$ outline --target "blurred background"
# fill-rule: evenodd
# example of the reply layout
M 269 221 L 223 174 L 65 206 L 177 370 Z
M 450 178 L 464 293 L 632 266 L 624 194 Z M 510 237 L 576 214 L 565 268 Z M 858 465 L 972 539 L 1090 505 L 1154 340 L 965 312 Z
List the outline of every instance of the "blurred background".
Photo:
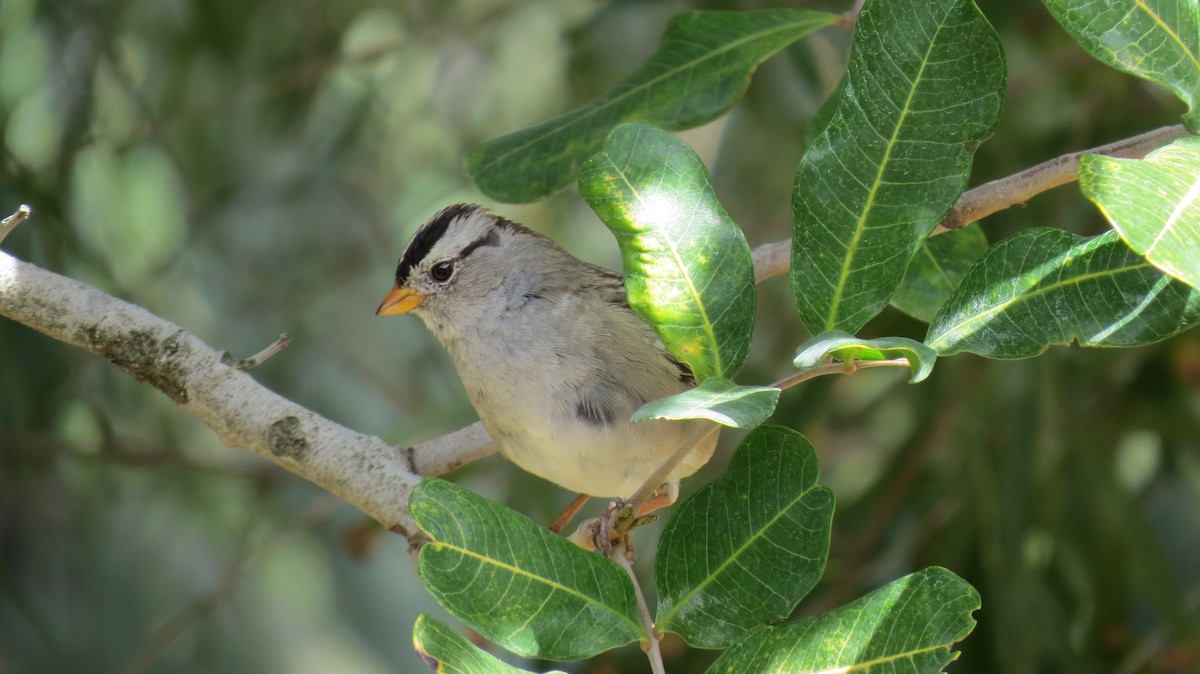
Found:
M 479 201 L 554 237 L 585 259 L 617 269 L 620 261 L 612 238 L 571 189 L 533 206 L 490 205 L 461 172 L 465 152 L 480 142 L 563 112 L 608 90 L 648 58 L 671 15 L 685 9 L 747 9 L 786 4 L 844 12 L 850 3 L 426 0 L 0 0 L 0 212 L 28 202 L 35 214 L 2 244 L 11 253 L 150 309 L 238 357 L 249 356 L 286 331 L 293 346 L 252 372 L 263 384 L 346 426 L 402 444 L 435 437 L 476 418 L 443 351 L 416 318 L 375 319 L 405 241 L 427 216 L 455 200 Z M 823 480 L 839 499 L 827 577 L 798 609 L 798 616 L 822 612 L 920 567 L 945 565 L 978 587 L 984 604 L 954 672 L 1196 672 L 1200 662 L 1200 341 L 1195 331 L 1135 351 L 1055 348 L 1039 359 L 1001 363 L 963 355 L 942 360 L 930 381 L 909 387 L 902 374 L 875 370 L 812 382 L 787 393 L 773 421 L 806 432 L 821 456 Z M 416 672 L 425 669 L 411 649 L 411 624 L 420 611 L 452 622 L 421 589 L 400 538 L 377 531 L 363 514 L 265 461 L 219 444 L 206 427 L 102 360 L 0 318 L 0 672 Z M 972 185 L 1055 156 L 1174 123 L 1184 108 L 1173 96 L 1095 63 L 1073 44 L 1036 0 L 981 0 L 1009 55 L 1009 92 L 1000 128 L 978 153 Z M 682 134 L 710 165 L 719 195 L 754 245 L 790 235 L 790 185 L 805 144 L 803 128 L 844 71 L 849 34 L 829 27 L 762 65 L 743 101 L 722 120 Z M 796 346 L 806 339 L 783 277 L 762 284 L 754 353 L 741 382 L 765 383 L 787 372 Z M 550 520 L 572 497 L 491 457 L 452 478 L 541 521 Z M 984 222 L 990 241 L 1035 225 L 1098 233 L 1105 222 L 1074 186 L 1065 186 Z M 597 674 L 648 670 L 636 645 L 566 669 Z M 699 672 L 715 656 L 667 638 L 668 671 Z M 890 309 L 863 332 L 923 338 L 925 326 Z M 684 487 L 686 495 L 721 470 L 739 436 L 727 431 L 724 452 Z M 642 561 L 649 570 L 653 534 L 642 534 Z

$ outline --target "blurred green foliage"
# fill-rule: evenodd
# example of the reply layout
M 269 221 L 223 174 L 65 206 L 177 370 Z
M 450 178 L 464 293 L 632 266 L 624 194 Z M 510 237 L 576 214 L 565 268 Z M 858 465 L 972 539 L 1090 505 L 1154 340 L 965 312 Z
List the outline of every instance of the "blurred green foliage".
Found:
M 412 1 L 0 0 L 0 211 L 31 203 L 35 215 L 4 241 L 5 250 L 146 307 L 238 356 L 254 353 L 286 330 L 294 345 L 253 372 L 269 387 L 353 428 L 404 443 L 458 428 L 474 416 L 442 350 L 415 320 L 372 320 L 404 241 L 426 216 L 452 200 L 482 201 L 460 170 L 469 148 L 601 95 L 646 60 L 672 13 L 687 8 L 757 8 L 783 2 Z M 784 395 L 773 421 L 803 431 L 820 453 L 823 481 L 839 499 L 828 575 L 799 609 L 803 616 L 838 606 L 914 569 L 945 565 L 978 587 L 984 604 L 954 672 L 1189 672 L 1200 665 L 1200 338 L 1194 331 L 1150 347 L 1124 351 L 1058 348 L 1033 361 L 999 362 L 964 356 L 942 359 L 933 378 L 910 388 L 903 373 L 875 371 L 813 382 Z M 399 537 L 366 535 L 364 516 L 279 469 L 218 443 L 207 428 L 106 363 L 4 319 L 0 337 L 0 671 L 245 672 L 420 671 L 407 634 L 421 610 L 445 617 L 418 585 Z M 971 184 L 1006 175 L 1051 157 L 1176 122 L 1184 107 L 1167 92 L 1093 62 L 1035 0 L 980 0 L 1000 34 L 1009 61 L 1009 91 L 999 129 L 977 154 Z M 847 32 L 827 28 L 761 65 L 744 100 L 724 119 L 682 135 L 709 165 L 719 197 L 753 245 L 785 238 L 791 230 L 790 191 L 807 124 L 844 71 Z M 617 245 L 572 189 L 537 205 L 499 208 L 595 263 L 619 267 Z M 807 338 L 782 277 L 762 284 L 755 337 L 743 383 L 764 383 L 788 371 L 795 348 Z M 991 242 L 1034 225 L 1093 235 L 1106 226 L 1095 208 L 1068 185 L 983 222 Z M 461 471 L 458 482 L 548 522 L 570 497 L 493 458 Z M 891 309 L 863 332 L 922 338 L 924 326 Z M 581 672 L 643 671 L 645 658 L 631 648 L 588 664 Z M 665 642 L 669 671 L 697 671 L 712 655 Z M 810 2 L 803 6 L 842 12 L 848 3 Z

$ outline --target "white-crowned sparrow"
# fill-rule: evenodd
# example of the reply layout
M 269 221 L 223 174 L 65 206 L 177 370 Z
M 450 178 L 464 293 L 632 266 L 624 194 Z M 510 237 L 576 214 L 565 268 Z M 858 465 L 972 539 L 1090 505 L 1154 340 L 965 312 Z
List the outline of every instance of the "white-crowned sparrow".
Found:
M 697 429 L 698 421 L 630 421 L 630 415 L 644 403 L 682 391 L 695 384 L 689 369 L 672 357 L 649 326 L 630 309 L 620 275 L 577 259 L 548 238 L 469 203 L 445 207 L 415 233 L 398 263 L 394 286 L 378 308 L 377 315 L 416 313 L 447 349 L 469 397 L 502 455 L 526 470 L 580 494 L 629 498 Z M 671 474 L 658 505 L 674 501 L 679 479 L 695 472 L 711 457 L 716 439 L 714 433 L 697 445 Z

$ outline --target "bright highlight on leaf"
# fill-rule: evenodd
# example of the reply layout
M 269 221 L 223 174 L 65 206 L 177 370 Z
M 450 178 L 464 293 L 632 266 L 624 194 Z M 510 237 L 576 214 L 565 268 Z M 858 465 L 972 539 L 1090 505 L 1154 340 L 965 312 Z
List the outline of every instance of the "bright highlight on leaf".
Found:
M 639 121 L 668 129 L 683 129 L 701 125 L 721 115 L 741 98 L 757 65 L 781 49 L 809 33 L 840 20 L 836 14 L 796 9 L 772 9 L 752 12 L 699 11 L 679 14 L 670 22 L 659 49 L 644 66 L 607 95 L 587 105 L 550 120 L 482 144 L 467 156 L 467 169 L 481 191 L 499 201 L 519 203 L 535 202 L 570 184 L 581 161 L 598 150 L 609 131 L 622 122 Z
M 425 615 L 420 615 L 417 619 L 413 633 L 414 648 L 423 661 L 440 674 L 533 674 L 528 671 L 511 666 L 477 647 L 466 638 L 445 624 Z M 563 674 L 558 669 L 545 674 Z
M 1079 167 L 1080 185 L 1084 194 L 1097 205 L 1128 245 L 1161 270 L 1195 288 L 1200 288 L 1200 137 L 1186 136 L 1154 152 L 1142 160 L 1122 159 L 1093 155 L 1083 156 Z
M 1005 87 L 1006 69 L 1002 49 L 994 30 L 970 0 L 869 0 L 858 18 L 849 66 L 840 86 L 836 108 L 803 157 L 796 176 L 792 199 L 794 226 L 791 268 L 792 291 L 803 321 L 813 334 L 835 329 L 854 332 L 882 310 L 894 295 L 913 256 L 965 187 L 976 147 L 993 132 L 998 120 Z
M 653 327 L 670 352 L 690 367 L 698 379 L 735 376 L 748 355 L 755 310 L 754 272 L 750 249 L 740 228 L 728 215 L 716 197 L 707 170 L 691 148 L 669 132 L 642 124 L 626 124 L 613 129 L 601 152 L 586 160 L 578 179 L 583 197 L 616 237 L 622 253 L 629 305 Z
M 855 361 L 881 361 L 903 358 L 908 361 L 911 373 L 910 383 L 917 383 L 925 379 L 932 371 L 937 355 L 935 351 L 926 345 L 907 338 L 893 337 L 870 339 L 861 339 L 843 331 L 834 330 L 814 337 L 800 347 L 794 361 L 796 367 L 802 369 L 811 368 L 821 364 L 828 358 L 845 363 L 852 368 Z
M 815 451 L 802 435 L 790 429 L 770 426 L 757 428 L 742 442 L 724 474 L 677 507 L 664 531 L 655 561 L 655 577 L 660 596 L 655 629 L 680 633 L 693 647 L 725 648 L 739 641 L 749 630 L 785 619 L 821 577 L 827 559 L 834 502 L 832 492 L 817 485 L 818 467 Z
M 739 428 L 753 428 L 764 422 L 774 411 L 780 395 L 780 388 L 753 386 L 740 386 L 729 380 L 711 376 L 694 388 L 672 396 L 645 404 L 634 413 L 632 420 L 665 419 L 677 420 L 703 418 L 727 426 Z
M 1067 32 L 1095 58 L 1111 67 L 1166 87 L 1187 104 L 1190 110 L 1184 117 L 1185 124 L 1195 133 L 1200 131 L 1200 4 L 1193 0 L 1042 0 L 1046 6 Z
M 412 494 L 410 506 L 415 521 L 432 540 L 422 548 L 419 558 L 419 578 L 440 604 L 463 622 L 499 646 L 525 657 L 564 660 L 585 658 L 644 637 L 629 577 L 615 564 L 602 556 L 587 552 L 523 516 L 453 484 L 428 478 Z
M 857 674 L 914 674 L 939 672 L 958 656 L 949 648 L 969 634 L 976 624 L 971 614 L 981 606 L 978 592 L 966 582 L 948 570 L 934 567 L 901 578 L 857 600 L 827 613 L 787 625 L 759 630 L 723 654 L 707 672 L 711 674 L 740 674 L 746 672 L 787 672 L 791 674 L 850 672 Z
M 1115 231 L 1089 239 L 1056 229 L 1038 228 L 1022 232 L 993 246 L 983 260 L 978 263 L 932 323 L 925 342 L 942 356 L 963 351 L 996 358 L 1021 358 L 1035 356 L 1050 346 L 1078 341 L 1083 346 L 1140 346 L 1169 337 L 1200 322 L 1200 292 L 1163 274 L 1126 246 Z

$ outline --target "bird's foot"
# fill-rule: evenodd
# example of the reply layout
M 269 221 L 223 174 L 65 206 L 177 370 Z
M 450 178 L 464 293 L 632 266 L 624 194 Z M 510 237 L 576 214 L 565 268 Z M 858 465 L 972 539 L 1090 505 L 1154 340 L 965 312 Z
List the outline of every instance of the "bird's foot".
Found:
M 568 539 L 587 550 L 602 550 L 607 555 L 615 544 L 623 541 L 627 543 L 629 533 L 635 528 L 653 523 L 659 518 L 655 515 L 644 514 L 644 508 L 637 511 L 630 505 L 622 500 L 615 500 L 597 517 L 585 520 Z

